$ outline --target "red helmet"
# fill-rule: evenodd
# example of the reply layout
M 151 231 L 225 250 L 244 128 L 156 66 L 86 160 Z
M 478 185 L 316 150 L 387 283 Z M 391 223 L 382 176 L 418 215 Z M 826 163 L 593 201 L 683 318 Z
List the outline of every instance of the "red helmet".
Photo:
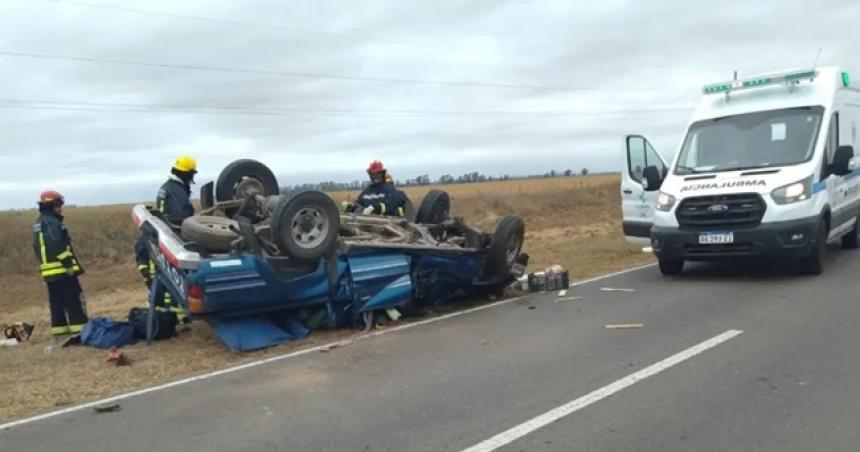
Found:
M 57 191 L 49 190 L 41 193 L 39 199 L 38 204 L 51 204 L 64 205 L 64 199 L 61 193 Z
M 385 170 L 384 166 L 382 162 L 378 160 L 375 160 L 370 163 L 368 168 L 367 171 L 369 173 L 376 173 L 385 172 Z

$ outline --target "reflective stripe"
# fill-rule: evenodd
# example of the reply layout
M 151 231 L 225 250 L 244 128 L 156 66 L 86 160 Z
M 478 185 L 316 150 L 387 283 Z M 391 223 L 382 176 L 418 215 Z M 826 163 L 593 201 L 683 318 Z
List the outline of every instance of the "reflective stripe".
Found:
M 147 264 L 139 264 L 137 267 L 139 271 L 141 270 L 145 270 L 149 268 L 149 265 Z
M 61 326 L 57 327 L 51 327 L 50 332 L 50 334 L 55 335 L 59 335 L 66 334 L 70 332 L 70 327 L 66 326 Z
M 398 207 L 397 211 L 397 215 L 401 217 L 405 217 L 405 211 L 403 207 Z
M 381 214 L 385 214 L 386 212 L 386 204 L 381 202 L 380 207 Z
M 78 324 L 76 325 L 72 325 L 68 326 L 68 331 L 71 333 L 79 333 L 81 332 L 84 325 L 85 324 Z
M 41 276 L 46 277 L 64 275 L 67 273 L 67 268 L 62 266 L 62 264 L 58 263 L 51 263 L 41 267 L 40 270 Z M 75 264 L 70 268 L 73 272 L 77 273 L 81 271 L 79 265 Z
M 66 250 L 58 254 L 56 258 L 59 260 L 65 260 L 65 259 L 73 257 L 71 250 L 67 248 Z
M 39 234 L 39 239 L 41 258 L 41 263 L 43 264 L 47 263 L 46 247 L 44 239 L 44 233 L 40 231 Z
M 158 208 L 159 212 L 164 213 L 165 209 L 165 199 L 164 201 L 163 199 L 158 201 Z

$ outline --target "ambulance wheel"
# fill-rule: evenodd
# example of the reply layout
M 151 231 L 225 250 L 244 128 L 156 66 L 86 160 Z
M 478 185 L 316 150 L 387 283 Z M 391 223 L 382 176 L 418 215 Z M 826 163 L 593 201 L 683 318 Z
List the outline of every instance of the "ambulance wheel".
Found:
M 680 259 L 659 258 L 658 261 L 659 268 L 661 273 L 668 276 L 677 275 L 681 274 L 683 272 L 684 260 Z
M 281 253 L 291 258 L 301 261 L 315 261 L 327 255 L 335 249 L 339 235 L 340 222 L 339 209 L 333 200 L 323 192 L 315 191 L 306 191 L 291 197 L 284 197 L 274 209 L 272 216 L 272 232 L 274 241 Z
M 860 244 L 860 215 L 855 220 L 855 224 L 850 232 L 841 238 L 841 245 L 843 249 L 857 249 Z
M 829 233 L 828 226 L 825 220 L 822 219 L 819 225 L 818 234 L 814 248 L 811 251 L 809 256 L 801 259 L 800 265 L 801 273 L 809 275 L 819 275 L 823 272 L 825 253 L 826 255 L 826 243 Z
M 450 198 L 447 192 L 435 189 L 428 192 L 422 201 L 418 209 L 415 222 L 422 224 L 439 224 L 448 219 L 450 211 Z

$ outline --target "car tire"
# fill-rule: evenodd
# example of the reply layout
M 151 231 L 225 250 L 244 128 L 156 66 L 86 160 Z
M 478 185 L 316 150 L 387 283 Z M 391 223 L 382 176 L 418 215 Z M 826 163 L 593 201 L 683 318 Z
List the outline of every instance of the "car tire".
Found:
M 329 254 L 335 249 L 339 235 L 340 221 L 340 214 L 337 205 L 327 194 L 317 191 L 306 191 L 291 197 L 284 197 L 274 209 L 272 216 L 272 233 L 274 241 L 282 254 L 299 261 L 310 262 L 315 261 Z
M 851 231 L 841 238 L 841 247 L 844 249 L 857 249 L 860 244 L 860 215 L 855 219 L 855 223 Z
M 819 275 L 823 272 L 825 253 L 826 255 L 826 243 L 829 232 L 827 224 L 823 219 L 819 225 L 815 245 L 809 256 L 802 258 L 800 264 L 800 269 L 803 274 L 812 275 Z
M 524 221 L 518 216 L 504 216 L 497 226 L 485 255 L 484 270 L 484 280 L 490 281 L 499 279 L 509 273 L 521 251 L 524 241 Z
M 240 238 L 239 228 L 238 223 L 234 220 L 227 218 L 215 216 L 204 216 L 196 215 L 186 218 L 183 222 L 181 228 L 181 235 L 183 240 L 198 244 L 211 252 L 230 252 L 233 248 L 233 242 Z
M 658 258 L 658 264 L 661 274 L 669 276 L 678 275 L 682 273 L 685 262 L 684 259 L 674 258 L 675 259 L 665 258 Z
M 278 182 L 272 171 L 263 163 L 250 159 L 242 159 L 233 162 L 226 166 L 220 173 L 215 185 L 215 201 L 229 201 L 244 198 L 252 193 L 257 193 L 263 196 L 279 195 Z M 236 208 L 224 210 L 228 217 L 232 217 L 236 212 Z
M 450 198 L 447 192 L 435 189 L 428 192 L 422 201 L 417 212 L 415 222 L 422 224 L 439 224 L 448 219 L 450 212 Z

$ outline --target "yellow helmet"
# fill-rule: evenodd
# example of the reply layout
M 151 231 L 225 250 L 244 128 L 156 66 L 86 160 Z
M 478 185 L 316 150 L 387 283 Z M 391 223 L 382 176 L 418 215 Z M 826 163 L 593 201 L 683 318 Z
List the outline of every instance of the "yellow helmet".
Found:
M 197 164 L 194 158 L 184 155 L 177 158 L 173 166 L 173 169 L 184 172 L 197 172 Z

